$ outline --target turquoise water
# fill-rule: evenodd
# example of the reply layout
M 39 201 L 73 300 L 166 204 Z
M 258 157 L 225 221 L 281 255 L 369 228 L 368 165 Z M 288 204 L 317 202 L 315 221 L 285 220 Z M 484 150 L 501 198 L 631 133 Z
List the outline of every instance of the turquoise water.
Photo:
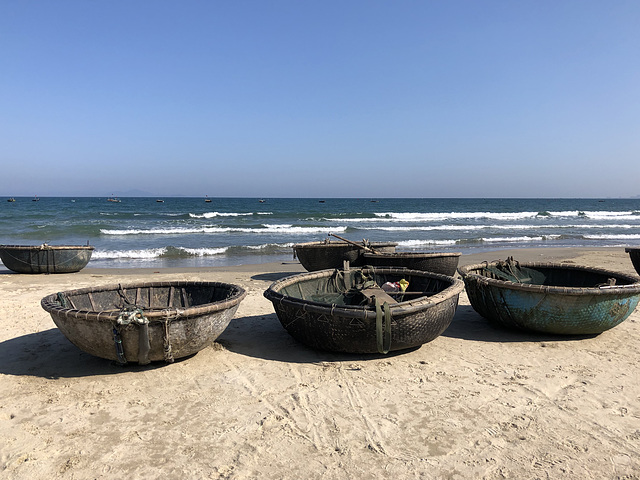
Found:
M 292 244 L 323 239 L 331 232 L 351 240 L 398 241 L 398 251 L 454 251 L 466 253 L 523 247 L 563 247 L 640 246 L 640 199 L 313 199 L 267 198 L 262 202 L 255 198 L 212 198 L 209 204 L 203 198 L 165 197 L 161 203 L 155 198 L 121 198 L 119 202 L 110 202 L 105 198 L 41 197 L 38 202 L 30 198 L 16 198 L 15 202 L 1 201 L 0 206 L 0 244 L 38 245 L 45 242 L 53 245 L 68 244 L 90 244 L 96 247 L 89 267 L 175 267 L 219 266 L 292 260 Z

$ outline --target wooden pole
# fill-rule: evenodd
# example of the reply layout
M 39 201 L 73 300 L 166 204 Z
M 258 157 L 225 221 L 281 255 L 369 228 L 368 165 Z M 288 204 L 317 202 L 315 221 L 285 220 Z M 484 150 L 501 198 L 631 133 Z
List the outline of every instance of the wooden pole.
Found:
M 357 243 L 346 239 L 335 234 L 329 233 L 329 235 L 339 239 L 353 245 L 358 247 L 366 251 L 373 253 L 379 253 L 374 250 L 374 249 Z

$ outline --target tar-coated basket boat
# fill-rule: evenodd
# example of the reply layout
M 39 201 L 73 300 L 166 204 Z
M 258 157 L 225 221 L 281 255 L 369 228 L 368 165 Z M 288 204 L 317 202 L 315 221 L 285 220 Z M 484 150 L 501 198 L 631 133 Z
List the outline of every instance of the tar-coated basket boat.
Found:
M 229 324 L 246 293 L 244 289 L 236 285 L 216 282 L 176 281 L 109 285 L 55 293 L 42 299 L 41 306 L 48 312 L 59 329 L 76 346 L 87 353 L 123 364 L 130 362 L 145 364 L 154 361 L 171 362 L 175 359 L 191 355 L 212 344 Z
M 629 254 L 630 258 L 635 269 L 638 274 L 640 274 L 640 247 L 627 247 L 626 249 L 625 247 L 625 252 Z
M 580 335 L 585 334 L 598 334 L 623 322 L 635 309 L 640 298 L 640 278 L 599 268 L 551 263 L 519 263 L 511 258 L 503 261 L 462 266 L 458 270 L 464 281 L 469 300 L 475 311 L 487 319 L 503 326 L 524 330 L 556 334 Z
M 383 253 L 390 253 L 395 252 L 397 243 L 389 242 L 363 242 L 361 246 L 355 244 L 350 242 L 340 241 L 331 241 L 327 239 L 323 241 L 297 244 L 293 246 L 294 255 L 300 262 L 305 269 L 309 272 L 328 269 L 342 268 L 345 260 L 349 262 L 351 266 L 363 266 L 363 255 L 365 248 L 373 248 L 376 252 Z
M 461 281 L 452 277 L 422 271 L 393 268 L 366 267 L 361 269 L 329 270 L 294 275 L 275 282 L 264 292 L 264 296 L 272 302 L 279 320 L 292 337 L 310 347 L 323 350 L 353 353 L 383 353 L 417 347 L 438 337 L 451 323 L 457 307 L 459 295 L 464 287 Z M 405 292 L 387 290 L 403 281 L 409 282 Z
M 45 243 L 38 246 L 10 245 L 0 245 L 0 259 L 7 268 L 18 273 L 32 274 L 51 273 L 70 273 L 77 272 L 87 265 L 95 247 L 87 245 L 83 246 L 69 245 L 49 245 Z
M 408 252 L 386 253 L 371 253 L 365 252 L 363 256 L 364 265 L 395 267 L 400 267 L 431 272 L 451 276 L 455 275 L 461 253 L 457 252 Z

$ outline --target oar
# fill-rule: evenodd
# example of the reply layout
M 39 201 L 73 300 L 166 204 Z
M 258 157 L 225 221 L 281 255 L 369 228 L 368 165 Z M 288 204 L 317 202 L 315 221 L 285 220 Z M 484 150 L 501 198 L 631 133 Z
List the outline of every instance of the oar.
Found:
M 329 233 L 329 235 L 339 239 L 353 245 L 358 247 L 364 250 L 375 254 L 379 253 L 372 248 L 371 248 L 346 239 L 335 234 L 331 233 Z

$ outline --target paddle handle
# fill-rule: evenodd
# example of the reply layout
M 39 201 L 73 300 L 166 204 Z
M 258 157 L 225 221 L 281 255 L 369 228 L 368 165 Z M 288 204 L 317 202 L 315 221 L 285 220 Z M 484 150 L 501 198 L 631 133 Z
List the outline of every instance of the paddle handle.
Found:
M 378 253 L 372 248 L 370 248 L 352 241 L 346 239 L 335 234 L 331 233 L 329 233 L 329 235 L 339 239 L 353 245 L 363 249 L 364 250 L 373 253 Z

